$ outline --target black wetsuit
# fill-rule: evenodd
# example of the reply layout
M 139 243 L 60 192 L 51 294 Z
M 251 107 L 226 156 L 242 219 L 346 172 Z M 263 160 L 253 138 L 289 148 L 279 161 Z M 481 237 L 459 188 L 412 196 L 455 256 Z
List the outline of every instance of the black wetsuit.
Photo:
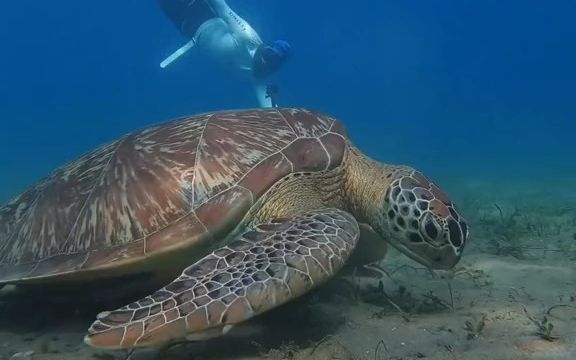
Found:
M 174 24 L 180 33 L 187 38 L 193 38 L 195 35 L 199 27 L 206 21 L 212 18 L 218 17 L 216 13 L 212 8 L 207 0 L 158 0 L 160 6 L 167 16 Z

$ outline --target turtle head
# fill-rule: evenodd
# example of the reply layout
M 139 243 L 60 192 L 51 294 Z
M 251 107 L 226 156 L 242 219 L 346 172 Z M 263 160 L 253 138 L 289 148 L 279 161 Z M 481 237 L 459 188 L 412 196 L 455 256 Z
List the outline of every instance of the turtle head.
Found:
M 394 175 L 390 176 L 392 181 L 386 191 L 376 224 L 382 235 L 396 248 L 411 258 L 433 269 L 449 269 L 456 265 L 460 259 L 464 247 L 469 235 L 469 227 L 467 223 L 444 192 L 420 173 L 404 167 L 403 171 L 394 171 Z

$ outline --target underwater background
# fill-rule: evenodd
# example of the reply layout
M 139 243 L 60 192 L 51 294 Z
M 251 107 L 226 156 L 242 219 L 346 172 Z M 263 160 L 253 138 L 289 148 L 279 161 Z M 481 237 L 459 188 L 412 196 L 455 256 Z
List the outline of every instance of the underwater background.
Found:
M 471 241 L 448 289 L 445 282 L 395 258 L 385 262 L 392 276 L 383 286 L 389 294 L 375 301 L 334 303 L 341 298 L 327 291 L 330 306 L 298 305 L 271 317 L 277 331 L 266 336 L 283 335 L 265 345 L 266 359 L 325 359 L 310 356 L 324 339 L 336 333 L 346 351 L 355 355 L 339 359 L 493 359 L 572 360 L 576 357 L 576 49 L 576 0 L 534 1 L 458 0 L 428 1 L 228 0 L 229 5 L 256 29 L 265 42 L 283 38 L 291 43 L 295 52 L 273 82 L 279 86 L 279 106 L 304 107 L 332 114 L 344 122 L 354 143 L 368 155 L 384 162 L 415 166 L 447 191 L 471 224 Z M 180 116 L 219 110 L 257 107 L 251 83 L 192 51 L 163 70 L 158 64 L 186 41 L 153 0 L 45 1 L 3 0 L 0 4 L 0 204 L 4 203 L 59 166 L 120 135 Z M 33 350 L 39 360 L 98 359 L 124 359 L 118 356 L 93 353 L 81 340 L 95 313 L 86 311 L 69 322 L 70 305 L 43 308 L 35 318 L 24 303 L 15 311 L 0 294 L 0 360 Z M 237 346 L 251 347 L 244 339 L 233 346 L 201 345 L 202 359 L 255 359 L 225 352 Z M 385 339 L 392 356 L 377 355 L 381 339 Z M 166 359 L 189 359 L 188 349 Z M 338 322 L 338 330 L 319 328 Z M 22 311 L 33 324 L 22 321 Z
M 295 53 L 278 77 L 280 105 L 312 108 L 338 116 L 345 122 L 354 141 L 370 155 L 386 162 L 413 164 L 453 191 L 460 185 L 481 182 L 506 186 L 571 193 L 576 175 L 576 47 L 575 2 L 570 0 L 509 2 L 493 1 L 373 1 L 367 2 L 230 0 L 230 5 L 254 27 L 265 40 L 288 39 Z M 163 70 L 157 64 L 185 41 L 152 0 L 82 2 L 71 0 L 50 1 L 4 1 L 0 13 L 0 122 L 0 201 L 4 202 L 59 165 L 107 141 L 131 131 L 181 115 L 223 109 L 257 106 L 249 83 L 192 52 Z

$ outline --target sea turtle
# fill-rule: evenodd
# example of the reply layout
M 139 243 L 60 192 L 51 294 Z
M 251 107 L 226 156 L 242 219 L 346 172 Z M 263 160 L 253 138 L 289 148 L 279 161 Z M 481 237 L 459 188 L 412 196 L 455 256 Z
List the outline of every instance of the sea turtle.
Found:
M 205 339 L 226 333 L 232 326 L 296 298 L 316 287 L 339 272 L 363 238 L 377 239 L 382 248 L 388 243 L 413 259 L 431 268 L 448 270 L 459 261 L 468 235 L 468 225 L 444 192 L 424 176 L 410 167 L 381 164 L 365 156 L 351 142 L 342 123 L 331 116 L 304 109 L 276 108 L 217 112 L 181 118 L 134 132 L 107 144 L 60 168 L 0 209 L 0 284 L 56 284 L 106 279 L 132 274 L 147 273 L 171 278 L 152 294 L 116 310 L 100 313 L 88 331 L 84 341 L 93 347 L 115 349 L 162 345 L 181 339 Z

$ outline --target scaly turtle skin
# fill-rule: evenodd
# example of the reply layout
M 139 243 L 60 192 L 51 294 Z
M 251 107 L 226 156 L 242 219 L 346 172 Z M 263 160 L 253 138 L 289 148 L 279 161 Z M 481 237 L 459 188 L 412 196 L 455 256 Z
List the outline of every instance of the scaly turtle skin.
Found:
M 102 147 L 59 169 L 0 209 L 0 283 L 66 283 L 145 273 L 171 277 L 168 285 L 140 300 L 113 311 L 101 313 L 89 329 L 85 341 L 95 347 L 114 349 L 161 345 L 182 339 L 203 339 L 223 334 L 232 326 L 298 297 L 326 281 L 341 269 L 357 245 L 360 237 L 377 239 L 383 248 L 388 242 L 413 259 L 431 268 L 444 269 L 453 267 L 459 260 L 468 235 L 468 226 L 449 199 L 435 184 L 410 167 L 385 165 L 368 158 L 352 145 L 341 122 L 329 116 L 301 109 L 258 109 L 212 113 L 179 119 L 135 132 Z

